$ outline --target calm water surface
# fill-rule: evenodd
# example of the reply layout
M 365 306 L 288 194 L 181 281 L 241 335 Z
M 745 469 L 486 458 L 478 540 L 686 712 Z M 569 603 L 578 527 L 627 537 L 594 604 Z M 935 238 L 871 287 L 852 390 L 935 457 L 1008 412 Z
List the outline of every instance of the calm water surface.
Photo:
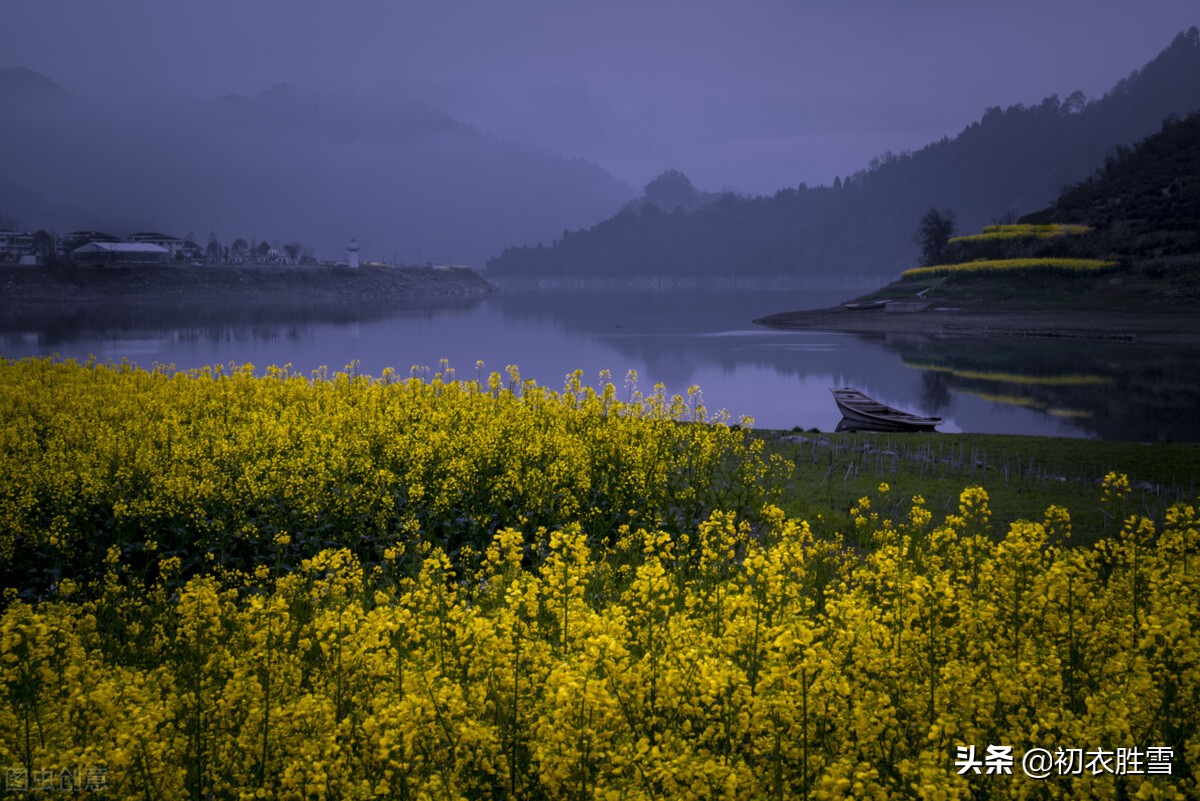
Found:
M 184 368 L 227 363 L 288 364 L 305 373 L 325 365 L 334 371 L 356 361 L 361 372 L 377 375 L 390 366 L 406 376 L 414 365 L 433 367 L 446 358 L 461 377 L 474 378 L 478 359 L 488 372 L 516 363 L 523 376 L 557 389 L 569 372 L 581 368 L 591 383 L 606 369 L 620 388 L 628 370 L 637 370 L 638 388 L 647 393 L 660 381 L 674 394 L 699 384 L 709 410 L 725 409 L 735 418 L 751 416 L 757 427 L 834 429 L 840 418 L 828 389 L 850 385 L 901 409 L 944 417 L 942 431 L 1013 433 L 1153 441 L 1200 441 L 1200 353 L 1194 348 L 1151 347 L 1128 343 L 1051 343 L 1010 339 L 954 339 L 905 336 L 869 338 L 846 334 L 780 332 L 754 326 L 751 320 L 774 312 L 831 305 L 854 293 L 785 291 L 594 293 L 505 292 L 481 299 L 406 307 L 330 305 L 210 306 L 168 310 L 139 307 L 78 308 L 37 314 L 8 311 L 0 318 L 0 355 L 7 358 L 55 355 L 74 359 L 129 360 L 147 368 L 158 363 Z

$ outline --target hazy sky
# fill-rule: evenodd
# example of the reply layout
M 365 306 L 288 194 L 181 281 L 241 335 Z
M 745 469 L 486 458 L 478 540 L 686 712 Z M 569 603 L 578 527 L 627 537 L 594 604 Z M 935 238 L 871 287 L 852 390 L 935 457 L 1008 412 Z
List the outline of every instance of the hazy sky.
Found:
M 1166 47 L 1176 33 L 1200 22 L 1197 0 L 820 0 L 713 2 L 709 0 L 345 0 L 0 0 L 0 63 L 39 69 L 73 92 L 94 97 L 253 94 L 279 82 L 367 97 L 419 97 L 492 134 L 592 160 L 637 188 L 666 168 L 683 169 L 700 188 L 767 193 L 802 181 L 818 185 L 861 168 L 882 151 L 917 148 L 944 135 L 954 135 L 991 105 L 1032 104 L 1054 92 L 1063 98 L 1077 89 L 1094 98 Z

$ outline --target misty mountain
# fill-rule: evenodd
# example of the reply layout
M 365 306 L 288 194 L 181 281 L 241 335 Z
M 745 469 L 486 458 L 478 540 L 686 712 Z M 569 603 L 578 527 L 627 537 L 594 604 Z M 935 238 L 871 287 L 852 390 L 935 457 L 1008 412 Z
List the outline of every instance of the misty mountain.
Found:
M 1089 175 L 1117 145 L 1128 145 L 1157 130 L 1166 117 L 1200 109 L 1200 32 L 1193 28 L 1179 35 L 1158 57 L 1123 80 L 1101 99 L 1089 101 L 1078 92 L 1064 100 L 1052 95 L 1036 106 L 992 107 L 953 139 L 947 137 L 914 153 L 884 154 L 865 169 L 828 187 L 782 189 L 772 197 L 740 198 L 728 193 L 694 210 L 645 203 L 629 207 L 590 229 L 568 232 L 548 246 L 510 248 L 487 266 L 496 275 L 593 275 L 616 276 L 677 275 L 791 276 L 804 279 L 889 276 L 910 265 L 917 253 L 911 237 L 921 215 L 932 206 L 955 211 L 961 230 L 972 231 L 994 221 L 1013 218 L 1046 206 L 1067 186 Z
M 341 255 L 349 238 L 357 238 L 367 258 L 480 264 L 510 242 L 542 238 L 612 213 L 634 192 L 593 163 L 501 141 L 456 120 L 445 111 L 425 103 L 338 97 L 279 84 L 253 96 L 154 100 L 132 97 L 113 102 L 77 97 L 29 69 L 0 70 L 0 104 L 7 110 L 0 126 L 0 213 L 33 228 L 110 230 L 118 234 L 136 230 L 158 230 L 205 239 L 211 230 L 225 243 L 237 238 L 301 242 L 332 258 Z
M 220 98 L 218 116 L 223 122 L 271 131 L 285 130 L 310 136 L 315 140 L 334 145 L 347 139 L 372 140 L 390 144 L 410 142 L 424 137 L 451 134 L 469 134 L 472 130 L 443 110 L 420 101 L 367 102 L 325 94 L 301 91 L 287 84 L 278 84 L 252 98 L 232 94 Z
M 38 193 L 0 173 L 0 230 L 8 229 L 17 230 L 36 229 L 42 227 L 42 222 L 47 220 L 70 219 L 81 215 L 78 211 L 51 202 Z
M 8 102 L 22 104 L 62 101 L 69 98 L 69 93 L 48 77 L 29 68 L 10 66 L 0 68 L 0 96 Z
M 692 212 L 718 199 L 721 194 L 697 190 L 688 177 L 678 170 L 670 169 L 660 174 L 646 185 L 640 197 L 630 201 L 621 210 L 638 212 L 646 205 L 652 205 L 663 211 L 672 212 L 679 210 L 686 212 Z

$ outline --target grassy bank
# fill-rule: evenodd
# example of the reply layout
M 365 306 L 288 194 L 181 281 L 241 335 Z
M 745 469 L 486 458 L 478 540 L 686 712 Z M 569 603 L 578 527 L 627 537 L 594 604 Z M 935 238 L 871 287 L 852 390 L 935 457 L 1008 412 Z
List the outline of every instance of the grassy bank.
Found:
M 902 516 L 905 503 L 915 495 L 923 496 L 930 509 L 952 512 L 964 486 L 981 486 L 990 494 L 992 513 L 991 534 L 1001 536 L 1015 520 L 1038 519 L 1051 504 L 1069 508 L 1076 523 L 1077 541 L 1090 543 L 1115 532 L 1123 522 L 1098 502 L 1098 489 L 1111 471 L 1127 475 L 1132 486 L 1125 510 L 1160 521 L 1171 504 L 1197 498 L 1200 475 L 1200 443 L 1150 444 L 1008 435 L 760 432 L 768 453 L 778 456 L 792 468 L 782 492 L 782 505 L 790 513 L 831 532 L 853 531 L 848 514 L 858 499 L 871 493 L 883 481 L 892 487 L 885 512 L 893 519 Z

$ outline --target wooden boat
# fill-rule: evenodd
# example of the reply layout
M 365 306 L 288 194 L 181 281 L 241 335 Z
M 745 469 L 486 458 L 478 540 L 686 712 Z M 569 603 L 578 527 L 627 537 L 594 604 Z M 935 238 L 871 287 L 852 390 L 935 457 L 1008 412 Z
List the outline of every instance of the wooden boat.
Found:
M 854 388 L 831 389 L 836 402 L 844 417 L 845 428 L 849 429 L 869 431 L 932 431 L 941 421 L 941 417 L 922 417 L 898 410 L 873 399 Z
M 873 301 L 847 302 L 842 304 L 844 309 L 854 311 L 876 309 L 886 307 L 888 300 L 875 300 Z

